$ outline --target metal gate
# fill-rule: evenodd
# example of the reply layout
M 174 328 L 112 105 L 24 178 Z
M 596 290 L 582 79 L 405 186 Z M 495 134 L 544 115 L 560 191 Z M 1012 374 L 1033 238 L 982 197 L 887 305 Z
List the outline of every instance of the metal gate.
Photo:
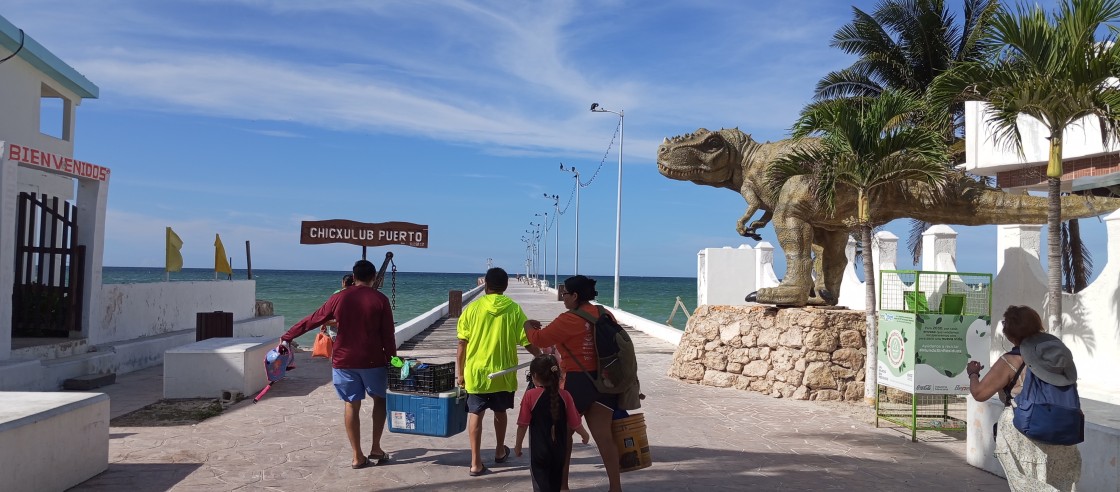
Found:
M 17 235 L 15 257 L 15 278 L 12 302 L 12 337 L 69 337 L 71 331 L 80 332 L 84 281 L 85 247 L 77 245 L 76 206 L 58 198 L 40 194 L 21 192 L 18 199 Z

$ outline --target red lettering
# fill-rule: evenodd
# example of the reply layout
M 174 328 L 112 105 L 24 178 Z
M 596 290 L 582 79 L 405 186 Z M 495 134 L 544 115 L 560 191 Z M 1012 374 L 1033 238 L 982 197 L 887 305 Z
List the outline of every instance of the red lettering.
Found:
M 57 170 L 71 175 L 103 181 L 107 181 L 111 171 L 107 168 L 73 158 L 15 144 L 8 144 L 7 159 L 23 163 Z

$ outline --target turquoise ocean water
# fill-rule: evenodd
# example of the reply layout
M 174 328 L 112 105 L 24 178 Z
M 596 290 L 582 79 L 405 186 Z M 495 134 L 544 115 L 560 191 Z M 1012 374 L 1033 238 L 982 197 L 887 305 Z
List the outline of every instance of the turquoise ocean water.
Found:
M 279 270 L 253 270 L 256 286 L 256 298 L 273 302 L 276 315 L 284 315 L 286 324 L 290 326 L 316 309 L 339 287 L 343 271 Z M 620 278 L 620 307 L 626 311 L 663 324 L 671 313 L 676 297 L 680 296 L 690 313 L 696 306 L 696 279 L 673 277 L 624 277 Z M 403 323 L 447 301 L 448 290 L 470 290 L 483 273 L 447 273 L 397 272 L 394 318 L 397 323 Z M 121 267 L 103 267 L 103 283 L 140 283 L 165 281 L 163 268 Z M 171 272 L 171 281 L 199 281 L 214 280 L 213 270 L 185 268 L 182 272 Z M 608 305 L 613 304 L 613 276 L 591 277 L 597 280 L 598 301 Z M 678 311 L 673 320 L 672 326 L 683 329 L 686 319 L 683 313 Z M 392 281 L 388 272 L 382 290 L 388 297 L 393 295 Z M 245 270 L 234 270 L 233 279 L 246 279 Z M 313 333 L 300 338 L 301 344 L 309 347 Z

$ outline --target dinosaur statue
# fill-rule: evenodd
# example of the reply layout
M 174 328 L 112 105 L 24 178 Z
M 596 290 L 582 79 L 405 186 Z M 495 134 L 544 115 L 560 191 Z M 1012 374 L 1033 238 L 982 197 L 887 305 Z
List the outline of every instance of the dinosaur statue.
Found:
M 773 221 L 778 239 L 787 261 L 786 275 L 777 287 L 759 289 L 754 299 L 761 303 L 793 306 L 816 305 L 835 305 L 847 260 L 845 250 L 850 228 L 845 222 L 856 214 L 856 192 L 837 192 L 834 214 L 829 215 L 814 197 L 811 177 L 795 175 L 778 190 L 768 184 L 766 175 L 770 164 L 800 145 L 814 145 L 817 140 L 807 139 L 760 143 L 737 129 L 701 130 L 667 139 L 659 146 L 657 160 L 660 173 L 669 178 L 738 191 L 747 202 L 746 213 L 738 220 L 736 230 L 741 235 L 759 240 L 758 230 Z M 1010 194 L 988 187 L 962 173 L 951 173 L 941 190 L 922 185 L 886 189 L 872 198 L 872 221 L 875 226 L 906 217 L 937 224 L 977 225 L 994 224 L 1045 224 L 1047 216 L 1047 198 Z M 1090 217 L 1120 209 L 1120 198 L 1067 196 L 1062 198 L 1062 220 Z M 760 209 L 763 213 L 759 220 L 750 220 Z

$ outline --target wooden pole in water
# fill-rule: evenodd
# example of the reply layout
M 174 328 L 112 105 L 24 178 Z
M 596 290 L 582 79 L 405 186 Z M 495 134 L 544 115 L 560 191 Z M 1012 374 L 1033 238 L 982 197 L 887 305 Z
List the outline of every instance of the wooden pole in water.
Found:
M 246 239 L 245 244 L 246 250 L 247 272 L 247 277 L 250 281 L 253 278 L 251 264 L 251 260 L 250 241 Z

